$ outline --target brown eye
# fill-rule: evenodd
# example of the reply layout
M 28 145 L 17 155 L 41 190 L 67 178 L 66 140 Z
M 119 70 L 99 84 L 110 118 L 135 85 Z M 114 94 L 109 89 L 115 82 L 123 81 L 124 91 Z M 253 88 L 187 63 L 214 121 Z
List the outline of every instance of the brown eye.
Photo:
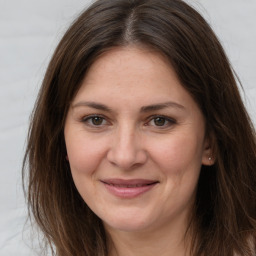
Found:
M 97 127 L 97 126 L 99 127 L 103 126 L 107 124 L 107 122 L 105 118 L 97 115 L 91 115 L 93 116 L 89 116 L 83 119 L 82 122 L 92 127 Z
M 165 119 L 167 118 L 161 117 L 157 117 L 153 119 L 155 125 L 158 126 L 163 126 L 167 124 L 165 123 L 169 122 Z
M 169 117 L 161 116 L 152 116 L 150 120 L 145 124 L 148 126 L 154 127 L 160 129 L 170 128 L 171 127 L 177 123 L 176 120 L 173 119 Z
M 102 125 L 104 120 L 102 117 L 96 116 L 91 118 L 91 123 L 96 126 Z

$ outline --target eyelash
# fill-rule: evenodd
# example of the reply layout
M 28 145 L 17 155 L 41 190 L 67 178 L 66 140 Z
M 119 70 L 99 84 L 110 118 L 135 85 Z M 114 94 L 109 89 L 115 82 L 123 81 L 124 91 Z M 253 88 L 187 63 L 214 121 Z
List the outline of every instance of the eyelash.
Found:
M 177 123 L 176 120 L 173 119 L 162 115 L 154 115 L 149 117 L 147 122 L 143 125 L 145 126 L 153 126 L 158 128 L 159 129 L 163 129 L 168 128 Z M 82 122 L 86 124 L 91 127 L 96 128 L 100 128 L 110 123 L 104 116 L 95 114 L 96 115 L 90 115 L 83 118 L 82 117 Z M 93 119 L 95 118 L 99 118 L 102 122 L 99 124 L 93 124 Z M 164 121 L 164 124 L 162 125 L 156 125 L 156 119 L 163 119 L 160 121 Z M 152 125 L 150 125 L 150 122 L 154 122 L 154 124 Z
M 97 127 L 101 127 L 105 125 L 107 124 L 101 124 L 97 125 L 92 123 L 93 122 L 93 118 L 98 118 L 104 122 L 108 123 L 106 122 L 108 122 L 104 116 L 95 114 L 96 115 L 90 115 L 83 118 L 82 117 L 82 122 L 87 124 L 92 127 L 99 128 Z
M 177 123 L 175 119 L 161 115 L 155 115 L 150 117 L 148 122 L 144 125 L 147 126 L 149 126 L 149 123 L 152 122 L 156 122 L 156 119 L 163 119 L 164 123 L 164 125 L 159 125 L 159 126 L 154 123 L 154 125 L 153 126 L 158 128 L 159 129 L 163 129 L 168 128 Z

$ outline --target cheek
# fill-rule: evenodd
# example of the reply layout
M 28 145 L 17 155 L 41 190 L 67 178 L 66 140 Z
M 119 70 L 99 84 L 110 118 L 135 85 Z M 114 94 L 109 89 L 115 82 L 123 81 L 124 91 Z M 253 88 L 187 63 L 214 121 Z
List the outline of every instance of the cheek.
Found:
M 93 208 L 94 202 L 95 192 L 97 195 L 97 173 L 96 171 L 104 158 L 105 153 L 102 143 L 97 143 L 97 140 L 88 138 L 88 136 L 76 136 L 76 138 L 69 140 L 67 137 L 66 144 L 70 167 L 73 180 L 78 191 L 84 200 L 89 206 Z
M 78 136 L 74 139 L 72 140 L 66 140 L 66 144 L 69 161 L 71 169 L 73 176 L 75 173 L 86 174 L 93 174 L 94 170 L 96 170 L 101 161 L 102 160 L 105 153 L 104 150 L 103 143 L 97 143 L 97 141 L 86 138 L 86 139 L 82 136 Z
M 180 134 L 182 135 L 177 135 L 171 136 L 162 141 L 157 141 L 151 149 L 151 155 L 155 162 L 156 162 L 161 166 L 163 170 L 167 171 L 173 174 L 179 174 L 184 172 L 187 170 L 200 170 L 202 158 L 202 139 L 196 136 L 191 136 L 184 134 Z
M 167 216 L 173 209 L 177 209 L 181 210 L 192 204 L 201 168 L 202 150 L 202 140 L 195 136 L 183 136 L 177 135 L 160 143 L 155 144 L 154 151 L 151 151 L 152 158 L 161 171 L 162 181 L 165 184 L 164 191 L 161 196 L 161 200 L 165 203 L 166 207 L 164 212 Z

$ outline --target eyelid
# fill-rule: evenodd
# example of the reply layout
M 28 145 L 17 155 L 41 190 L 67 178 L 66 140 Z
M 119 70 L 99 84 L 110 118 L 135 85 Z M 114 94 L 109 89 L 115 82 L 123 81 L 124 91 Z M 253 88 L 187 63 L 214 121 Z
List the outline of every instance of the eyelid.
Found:
M 110 124 L 110 122 L 104 115 L 100 114 L 91 114 L 89 115 L 84 116 L 81 118 L 81 122 L 93 128 L 100 128 L 106 125 Z M 96 125 L 95 125 L 91 123 L 89 123 L 89 120 L 93 120 L 91 119 L 94 118 L 97 117 L 102 118 L 105 122 L 104 124 Z
M 144 122 L 144 126 L 150 126 L 159 129 L 164 129 L 169 128 L 176 124 L 177 122 L 175 119 L 165 115 L 155 114 L 156 115 L 152 115 L 147 118 L 145 124 Z M 101 128 L 108 125 L 111 125 L 110 119 L 105 116 L 106 115 L 98 114 L 88 114 L 90 115 L 83 116 L 80 121 L 86 125 L 87 126 L 93 128 Z M 157 118 L 163 118 L 168 123 L 161 126 L 162 125 L 154 125 L 150 124 L 150 122 Z M 96 117 L 102 118 L 104 123 L 97 125 L 90 123 L 90 119 L 91 120 Z
M 149 123 L 155 119 L 158 118 L 164 118 L 167 122 L 168 120 L 168 124 L 166 125 L 160 126 L 154 125 L 152 126 L 159 128 L 157 129 L 162 129 L 171 127 L 171 126 L 176 124 L 178 122 L 175 119 L 164 115 L 154 115 L 150 116 L 147 120 L 146 124 L 144 125 L 149 126 Z

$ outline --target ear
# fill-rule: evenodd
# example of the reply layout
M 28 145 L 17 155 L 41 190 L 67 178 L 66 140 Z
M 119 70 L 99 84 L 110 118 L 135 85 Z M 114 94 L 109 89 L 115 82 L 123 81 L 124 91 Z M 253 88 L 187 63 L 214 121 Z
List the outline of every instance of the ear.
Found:
M 202 165 L 204 165 L 209 166 L 214 165 L 216 159 L 215 152 L 214 147 L 215 149 L 215 142 L 214 137 L 211 133 L 210 135 L 206 136 L 204 143 L 204 147 L 202 157 Z

